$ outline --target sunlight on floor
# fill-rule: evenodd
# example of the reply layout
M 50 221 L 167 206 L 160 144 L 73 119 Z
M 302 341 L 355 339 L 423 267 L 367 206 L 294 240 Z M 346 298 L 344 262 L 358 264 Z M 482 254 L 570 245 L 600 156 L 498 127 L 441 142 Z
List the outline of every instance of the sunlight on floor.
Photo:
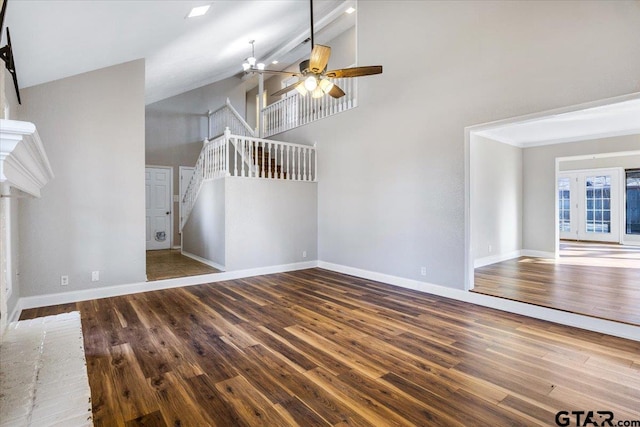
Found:
M 561 246 L 559 259 L 543 258 L 526 258 L 521 260 L 522 263 L 541 264 L 547 264 L 603 267 L 640 269 L 640 247 L 581 243 L 580 246 L 563 242 Z

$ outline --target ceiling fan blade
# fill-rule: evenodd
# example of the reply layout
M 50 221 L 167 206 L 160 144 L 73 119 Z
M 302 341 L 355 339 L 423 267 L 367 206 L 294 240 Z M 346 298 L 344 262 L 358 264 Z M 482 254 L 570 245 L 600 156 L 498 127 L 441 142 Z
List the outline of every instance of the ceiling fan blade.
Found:
M 266 70 L 255 70 L 253 71 L 257 73 L 270 74 L 277 74 L 289 76 L 293 76 L 302 77 L 302 74 L 297 72 L 282 71 L 276 70 L 270 70 L 264 69 Z
M 317 74 L 322 72 L 326 67 L 328 63 L 331 53 L 331 48 L 327 46 L 321 45 L 315 45 L 312 50 L 309 62 L 309 67 L 310 71 Z
M 329 92 L 327 94 L 334 98 L 340 98 L 345 95 L 345 93 L 340 87 L 335 84 L 333 84 L 333 86 Z
M 296 83 L 286 87 L 271 94 L 271 96 L 278 96 L 283 95 L 295 89 L 305 81 L 301 80 Z
M 324 74 L 328 77 L 333 78 L 347 78 L 365 76 L 378 74 L 382 74 L 382 66 L 364 66 L 360 67 L 356 67 L 340 69 L 328 71 Z

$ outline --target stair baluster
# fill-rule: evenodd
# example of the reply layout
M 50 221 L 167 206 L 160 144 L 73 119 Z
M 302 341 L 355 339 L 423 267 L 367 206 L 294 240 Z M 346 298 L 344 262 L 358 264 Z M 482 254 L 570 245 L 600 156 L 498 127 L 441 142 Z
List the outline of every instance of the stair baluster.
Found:
M 284 165 L 283 160 L 283 146 L 284 145 L 280 144 L 280 170 L 279 179 L 283 179 L 283 169 Z
M 271 148 L 272 144 L 268 142 L 267 145 L 267 151 L 268 149 L 267 156 L 267 163 L 266 167 L 267 167 L 266 173 L 266 177 L 269 178 L 273 178 L 272 174 L 271 155 Z
M 302 179 L 306 181 L 307 179 L 307 174 L 306 155 L 306 149 L 303 148 L 301 151 L 302 151 L 303 163 L 303 168 Z

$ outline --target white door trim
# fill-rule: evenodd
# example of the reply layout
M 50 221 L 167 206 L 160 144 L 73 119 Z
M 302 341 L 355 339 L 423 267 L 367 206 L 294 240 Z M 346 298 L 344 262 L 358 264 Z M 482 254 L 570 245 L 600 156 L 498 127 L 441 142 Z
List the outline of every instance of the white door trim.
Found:
M 173 248 L 173 238 L 174 220 L 173 197 L 174 192 L 173 187 L 173 166 L 151 165 L 145 165 L 145 171 L 149 168 L 161 169 L 165 169 L 169 170 L 170 198 L 170 214 L 168 235 L 169 243 L 169 248 Z

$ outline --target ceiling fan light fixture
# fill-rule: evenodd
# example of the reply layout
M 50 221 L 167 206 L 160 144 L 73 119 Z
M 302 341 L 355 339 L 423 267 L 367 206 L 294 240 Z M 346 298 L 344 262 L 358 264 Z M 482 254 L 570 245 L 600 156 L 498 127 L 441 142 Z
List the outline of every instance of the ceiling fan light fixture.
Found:
M 250 66 L 253 67 L 256 65 L 256 58 L 252 56 L 248 58 L 247 57 L 247 61 Z
M 334 85 L 334 84 L 327 79 L 321 79 L 319 83 L 319 85 L 321 89 L 325 94 L 330 92 Z
M 306 88 L 305 89 L 304 84 L 298 84 L 296 87 L 296 89 L 299 93 L 301 96 L 305 96 L 308 92 Z
M 265 64 L 263 63 L 257 63 L 256 66 L 257 69 L 260 70 L 264 70 L 265 68 Z
M 242 64 L 243 70 L 245 71 L 249 70 L 251 66 L 250 65 L 248 62 L 246 62 Z
M 311 94 L 312 98 L 321 98 L 326 93 L 320 88 L 322 87 L 317 86 L 312 92 Z
M 310 92 L 315 90 L 318 86 L 318 82 L 316 76 L 312 75 L 307 77 L 304 81 L 304 86 L 306 90 L 310 91 Z

